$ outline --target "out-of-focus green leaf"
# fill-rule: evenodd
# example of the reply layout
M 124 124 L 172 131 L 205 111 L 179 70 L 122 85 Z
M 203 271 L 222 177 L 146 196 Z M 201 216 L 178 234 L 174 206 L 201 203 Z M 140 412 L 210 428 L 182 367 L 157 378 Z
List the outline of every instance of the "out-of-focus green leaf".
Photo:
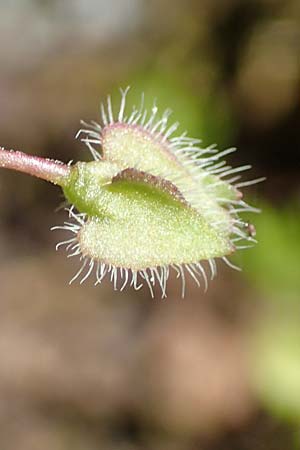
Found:
M 282 300 L 285 302 L 289 299 L 300 303 L 300 210 L 296 208 L 292 205 L 284 209 L 278 210 L 266 205 L 262 205 L 262 213 L 255 217 L 255 224 L 257 231 L 258 244 L 253 249 L 245 251 L 239 258 L 242 259 L 242 264 L 245 269 L 243 274 L 250 279 L 254 285 L 272 298 Z

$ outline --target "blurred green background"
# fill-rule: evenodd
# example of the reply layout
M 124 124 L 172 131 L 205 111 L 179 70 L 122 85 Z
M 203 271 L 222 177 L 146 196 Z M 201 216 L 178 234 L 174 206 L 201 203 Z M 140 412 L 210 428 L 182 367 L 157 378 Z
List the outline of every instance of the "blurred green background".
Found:
M 90 158 L 85 147 L 73 139 L 81 119 L 99 121 L 99 103 L 111 92 L 116 105 L 119 100 L 118 88 L 130 85 L 129 103 L 137 104 L 143 91 L 148 105 L 156 98 L 159 108 L 171 107 L 183 130 L 202 139 L 205 145 L 217 143 L 218 147 L 237 146 L 239 151 L 227 158 L 232 165 L 251 163 L 254 167 L 248 177 L 267 176 L 267 182 L 245 189 L 246 198 L 264 212 L 245 218 L 256 225 L 259 245 L 238 254 L 234 260 L 244 269 L 242 273 L 234 272 L 222 264 L 218 265 L 219 274 L 206 295 L 189 281 L 186 298 L 182 301 L 176 280 L 170 280 L 168 300 L 151 300 L 147 290 L 114 292 L 108 281 L 96 288 L 89 281 L 84 286 L 67 284 L 80 263 L 66 259 L 63 251 L 55 253 L 55 242 L 64 235 L 51 234 L 48 228 L 65 220 L 64 211 L 55 211 L 61 200 L 59 189 L 24 175 L 0 171 L 0 449 L 123 450 L 287 450 L 300 448 L 300 140 L 300 0 L 17 0 L 13 2 L 0 0 L 0 145 L 67 161 Z

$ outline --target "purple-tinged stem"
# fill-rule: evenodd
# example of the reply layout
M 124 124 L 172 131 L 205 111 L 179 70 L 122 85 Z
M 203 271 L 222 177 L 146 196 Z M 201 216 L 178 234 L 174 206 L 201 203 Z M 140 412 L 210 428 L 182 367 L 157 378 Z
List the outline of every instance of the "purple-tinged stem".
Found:
M 29 155 L 19 151 L 9 150 L 5 150 L 4 148 L 0 148 L 0 167 L 16 170 L 40 178 L 58 185 L 63 186 L 67 183 L 71 168 L 67 165 L 61 162 L 40 157 Z

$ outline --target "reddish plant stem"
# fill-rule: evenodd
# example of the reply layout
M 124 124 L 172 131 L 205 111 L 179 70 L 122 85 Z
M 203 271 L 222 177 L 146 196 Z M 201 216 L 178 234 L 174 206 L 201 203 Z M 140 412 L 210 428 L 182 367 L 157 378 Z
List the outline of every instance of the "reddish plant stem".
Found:
M 45 180 L 61 186 L 65 185 L 69 177 L 71 168 L 67 165 L 61 162 L 40 157 L 29 155 L 19 151 L 9 150 L 5 150 L 4 148 L 0 148 L 0 167 L 16 170 Z

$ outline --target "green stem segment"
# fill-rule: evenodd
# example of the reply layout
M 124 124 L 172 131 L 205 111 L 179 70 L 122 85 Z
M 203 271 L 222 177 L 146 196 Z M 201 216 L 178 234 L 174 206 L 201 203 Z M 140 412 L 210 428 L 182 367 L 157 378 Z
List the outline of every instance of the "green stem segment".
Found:
M 71 168 L 67 165 L 61 162 L 40 157 L 29 155 L 19 151 L 9 150 L 5 150 L 4 148 L 0 148 L 0 167 L 11 169 L 26 173 L 32 176 L 34 176 L 64 187 L 67 183 L 70 175 Z

